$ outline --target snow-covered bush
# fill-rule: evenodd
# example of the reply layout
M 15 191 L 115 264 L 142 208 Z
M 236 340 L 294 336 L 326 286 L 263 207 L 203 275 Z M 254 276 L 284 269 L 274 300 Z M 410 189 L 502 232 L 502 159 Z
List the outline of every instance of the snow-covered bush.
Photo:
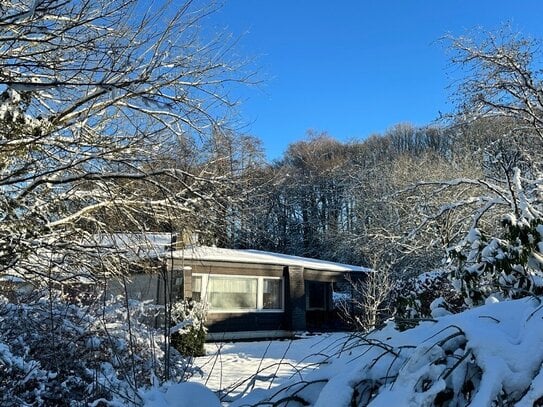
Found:
M 424 321 L 414 328 L 400 332 L 392 321 L 383 328 L 368 335 L 353 335 L 346 337 L 340 351 L 311 372 L 301 372 L 277 388 L 252 392 L 234 402 L 231 406 L 290 406 L 341 407 L 360 406 L 384 407 L 399 406 L 508 406 L 526 407 L 541 406 L 543 399 L 543 299 L 539 297 L 486 305 L 460 313 L 441 317 L 431 321 Z
M 529 222 L 524 220 L 519 221 L 512 215 L 505 217 L 503 224 L 505 233 L 500 237 L 487 237 L 479 229 L 472 229 L 464 244 L 466 250 L 458 249 L 453 253 L 457 268 L 452 272 L 455 285 L 462 293 L 468 305 L 472 306 L 484 303 L 486 299 L 492 296 L 501 300 L 519 298 L 530 295 L 539 295 L 543 293 L 543 273 L 541 267 L 543 258 L 540 254 L 543 248 L 543 219 L 535 219 Z
M 156 312 L 153 306 L 140 302 L 125 303 L 114 301 L 98 306 L 78 306 L 65 301 L 59 293 L 47 293 L 25 303 L 13 304 L 4 297 L 0 297 L 0 406 L 36 405 L 84 405 L 115 400 L 121 405 L 140 405 L 138 389 L 155 384 L 166 377 L 178 381 L 186 379 L 193 371 L 184 358 L 174 349 L 167 350 L 164 346 L 163 335 L 141 322 L 149 318 L 148 312 Z
M 204 343 L 207 330 L 204 325 L 207 309 L 204 303 L 190 299 L 177 302 L 172 307 L 172 319 L 175 325 L 171 329 L 172 334 L 171 339 L 172 344 L 183 356 L 201 356 L 205 355 Z
M 394 316 L 401 320 L 428 318 L 436 316 L 434 309 L 441 308 L 445 311 L 454 313 L 459 311 L 463 308 L 462 299 L 459 293 L 453 286 L 448 277 L 448 271 L 441 269 L 424 273 L 418 276 L 397 281 L 393 287 L 390 298 L 391 306 L 390 308 L 394 310 Z M 437 304 L 439 299 L 443 299 L 439 304 L 439 308 Z
M 366 331 L 371 330 L 390 317 L 395 317 L 397 323 L 403 328 L 408 328 L 417 324 L 420 319 L 431 318 L 451 313 L 456 313 L 466 308 L 461 295 L 451 282 L 448 269 L 438 269 L 430 272 L 423 273 L 418 276 L 400 279 L 389 284 L 381 278 L 377 284 L 367 285 L 365 280 L 352 284 L 352 296 L 341 297 L 337 296 L 336 303 L 342 317 L 350 326 L 359 331 Z M 371 321 L 374 323 L 369 323 L 368 315 L 372 316 Z
M 527 191 L 524 187 L 520 175 L 520 171 L 516 168 L 511 185 L 514 200 L 510 203 L 512 211 L 503 217 L 500 236 L 489 236 L 475 226 L 471 229 L 464 240 L 450 250 L 451 262 L 451 277 L 454 285 L 462 294 L 468 306 L 482 305 L 489 298 L 498 300 L 519 298 L 531 295 L 539 295 L 543 294 L 543 219 L 543 215 L 539 209 L 541 205 L 539 182 L 533 183 Z

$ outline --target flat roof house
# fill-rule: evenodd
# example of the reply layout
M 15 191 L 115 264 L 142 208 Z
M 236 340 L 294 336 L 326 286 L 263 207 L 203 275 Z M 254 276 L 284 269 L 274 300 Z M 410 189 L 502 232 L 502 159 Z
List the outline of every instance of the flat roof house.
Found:
M 348 274 L 354 279 L 361 277 L 369 270 L 363 267 L 301 257 L 255 250 L 238 250 L 196 245 L 190 245 L 183 250 L 154 249 L 163 265 L 161 273 L 138 272 L 132 275 L 127 289 L 130 297 L 142 300 L 153 300 L 158 304 L 164 304 L 166 298 L 175 300 L 190 298 L 208 303 L 207 325 L 209 338 L 214 340 L 241 338 L 274 337 L 289 337 L 295 332 L 330 328 L 339 323 L 333 308 L 332 297 L 334 283 L 345 282 Z
M 177 275 L 182 275 L 182 297 L 205 301 L 208 305 L 207 326 L 211 338 L 290 336 L 292 332 L 310 329 L 321 329 L 334 324 L 332 297 L 333 283 L 344 280 L 347 274 L 366 272 L 366 268 L 313 259 L 254 250 L 237 250 L 212 247 L 198 246 L 171 252 L 166 257 L 167 268 Z

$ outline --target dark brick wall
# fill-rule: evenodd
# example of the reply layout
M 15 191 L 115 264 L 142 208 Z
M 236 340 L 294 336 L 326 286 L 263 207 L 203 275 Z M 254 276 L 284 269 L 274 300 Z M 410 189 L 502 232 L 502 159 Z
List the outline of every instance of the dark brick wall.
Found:
M 306 306 L 305 289 L 304 272 L 303 267 L 289 266 L 287 269 L 287 276 L 289 277 L 284 279 L 287 280 L 287 302 L 288 308 L 287 308 L 290 319 L 290 328 L 294 331 L 306 331 Z

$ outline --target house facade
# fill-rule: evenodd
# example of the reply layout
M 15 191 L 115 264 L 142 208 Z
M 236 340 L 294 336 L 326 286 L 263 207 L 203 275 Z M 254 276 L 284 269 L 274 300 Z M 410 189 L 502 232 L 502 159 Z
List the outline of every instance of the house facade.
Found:
M 291 336 L 293 332 L 328 329 L 336 327 L 339 322 L 332 303 L 332 295 L 336 284 L 345 280 L 348 274 L 355 279 L 364 275 L 367 269 L 361 267 L 275 253 L 252 250 L 237 250 L 200 246 L 169 252 L 165 259 L 167 271 L 176 277 L 180 296 L 206 302 L 208 307 L 207 326 L 210 338 L 217 339 Z
M 184 249 L 176 249 L 180 243 L 174 240 L 168 245 L 166 236 L 154 236 L 143 245 L 132 236 L 130 241 L 124 236 L 131 251 L 139 253 L 137 257 L 152 265 L 147 273 L 144 266 L 131 275 L 126 291 L 131 299 L 149 300 L 158 305 L 189 298 L 207 303 L 207 325 L 209 339 L 223 339 L 291 336 L 296 332 L 311 330 L 317 331 L 337 328 L 340 322 L 332 301 L 334 291 L 340 286 L 346 287 L 346 278 L 357 280 L 364 277 L 368 269 L 362 267 L 276 253 L 253 250 L 236 250 L 182 243 Z M 123 294 L 124 288 L 111 286 L 111 294 Z M 160 243 L 150 250 L 147 245 L 149 241 Z

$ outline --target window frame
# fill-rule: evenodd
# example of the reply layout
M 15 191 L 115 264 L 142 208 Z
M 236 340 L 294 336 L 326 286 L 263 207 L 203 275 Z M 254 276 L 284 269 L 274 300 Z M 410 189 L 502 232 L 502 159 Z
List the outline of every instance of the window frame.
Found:
M 201 299 L 208 304 L 208 313 L 214 313 L 218 314 L 223 313 L 283 313 L 285 309 L 285 288 L 284 277 L 230 274 L 202 273 L 193 273 L 192 276 L 202 278 L 201 289 Z M 241 308 L 215 309 L 211 308 L 208 298 L 208 290 L 210 278 L 214 277 L 223 278 L 228 278 L 257 279 L 257 297 L 256 308 Z M 281 281 L 280 287 L 281 293 L 281 308 L 273 309 L 267 309 L 263 308 L 263 297 L 264 281 L 265 279 Z

